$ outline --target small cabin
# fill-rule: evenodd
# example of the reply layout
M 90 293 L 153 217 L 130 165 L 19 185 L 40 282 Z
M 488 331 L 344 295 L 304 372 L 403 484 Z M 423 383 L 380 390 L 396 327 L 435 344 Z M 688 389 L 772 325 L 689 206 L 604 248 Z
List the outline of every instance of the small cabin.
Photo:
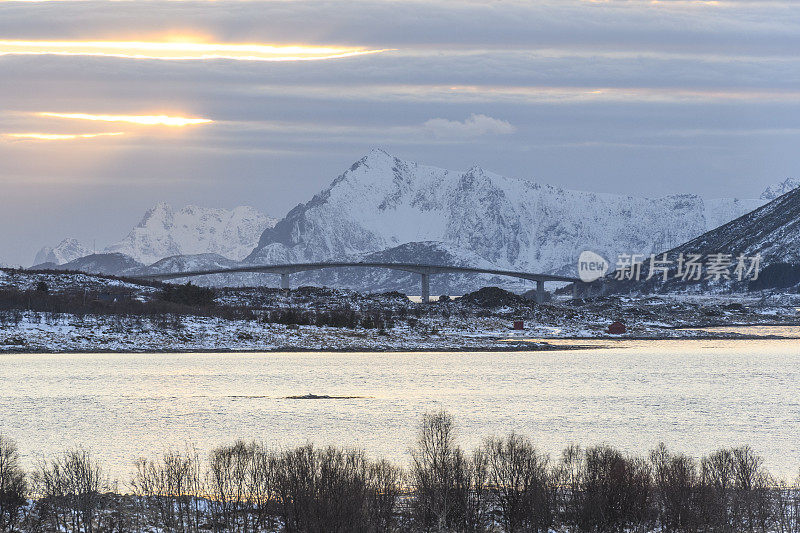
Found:
M 614 321 L 608 328 L 608 334 L 620 335 L 626 333 L 626 328 L 625 324 L 619 321 Z

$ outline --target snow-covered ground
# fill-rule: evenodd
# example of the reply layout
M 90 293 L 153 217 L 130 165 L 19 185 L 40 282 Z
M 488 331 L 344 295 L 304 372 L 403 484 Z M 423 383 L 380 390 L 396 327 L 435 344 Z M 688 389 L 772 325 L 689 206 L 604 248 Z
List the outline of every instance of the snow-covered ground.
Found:
M 466 296 L 455 301 L 426 304 L 416 303 L 398 293 L 367 295 L 330 289 L 302 288 L 288 293 L 274 289 L 225 289 L 218 292 L 215 311 L 186 308 L 177 314 L 152 313 L 144 305 L 160 303 L 161 288 L 124 280 L 81 274 L 0 271 L 0 290 L 36 292 L 38 284 L 45 282 L 49 296 L 70 295 L 90 299 L 122 291 L 139 307 L 107 307 L 95 302 L 92 312 L 54 312 L 24 305 L 25 298 L 0 306 L 0 351 L 57 352 L 102 351 L 263 351 L 286 350 L 332 351 L 409 351 L 547 349 L 546 340 L 564 338 L 592 339 L 617 338 L 607 333 L 610 323 L 621 320 L 627 327 L 626 338 L 734 337 L 748 334 L 747 330 L 725 328 L 736 325 L 800 325 L 800 295 L 762 296 L 730 296 L 611 297 L 589 300 L 556 300 L 551 304 L 539 305 L 499 289 L 488 290 L 481 298 Z M 386 324 L 381 328 L 315 326 L 321 313 L 334 313 L 344 309 L 362 316 L 377 313 Z M 283 319 L 286 312 L 305 314 L 312 319 L 293 323 Z M 236 310 L 247 310 L 246 318 L 228 319 L 224 316 L 245 316 Z M 511 329 L 516 321 L 523 321 L 522 329 Z M 781 329 L 782 334 L 792 336 L 793 329 Z M 764 334 L 763 327 L 752 335 Z

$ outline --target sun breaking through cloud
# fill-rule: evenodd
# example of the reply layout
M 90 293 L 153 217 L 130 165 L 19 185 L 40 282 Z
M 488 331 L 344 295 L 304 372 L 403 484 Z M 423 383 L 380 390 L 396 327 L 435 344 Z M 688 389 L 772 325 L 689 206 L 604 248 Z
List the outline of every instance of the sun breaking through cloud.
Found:
M 204 118 L 196 118 L 178 117 L 163 115 L 107 115 L 103 114 L 69 113 L 41 112 L 36 114 L 36 116 L 57 118 L 109 122 L 120 122 L 144 125 L 156 125 L 172 127 L 180 127 L 213 123 L 215 121 Z
M 110 136 L 117 136 L 124 135 L 124 132 L 109 132 L 107 133 L 77 134 L 60 134 L 38 133 L 10 133 L 4 134 L 4 136 L 11 139 L 26 140 L 32 140 L 55 141 L 64 140 L 85 139 Z
M 0 40 L 0 55 L 54 55 L 77 56 L 99 56 L 136 59 L 182 60 L 226 59 L 252 61 L 300 61 L 332 59 L 384 52 L 389 50 L 371 50 L 355 47 L 334 47 L 303 45 L 281 45 L 256 43 L 248 44 L 186 42 L 98 41 L 42 41 Z

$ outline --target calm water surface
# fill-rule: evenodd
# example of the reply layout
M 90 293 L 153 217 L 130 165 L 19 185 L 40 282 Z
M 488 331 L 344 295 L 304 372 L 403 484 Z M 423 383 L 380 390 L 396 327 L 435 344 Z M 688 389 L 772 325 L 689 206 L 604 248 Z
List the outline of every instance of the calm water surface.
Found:
M 443 406 L 456 417 L 461 444 L 471 449 L 487 436 L 513 430 L 529 435 L 542 450 L 556 454 L 568 443 L 611 443 L 633 453 L 646 451 L 662 440 L 674 449 L 697 455 L 722 446 L 752 444 L 775 474 L 792 479 L 800 466 L 800 340 L 712 341 L 619 341 L 604 349 L 524 353 L 178 354 L 0 355 L 0 433 L 17 440 L 28 464 L 80 444 L 97 453 L 114 476 L 127 481 L 134 458 L 193 443 L 202 452 L 237 438 L 254 439 L 279 447 L 309 442 L 363 447 L 372 456 L 384 456 L 404 464 L 421 412 Z M 365 397 L 341 400 L 291 400 L 285 396 L 309 394 Z

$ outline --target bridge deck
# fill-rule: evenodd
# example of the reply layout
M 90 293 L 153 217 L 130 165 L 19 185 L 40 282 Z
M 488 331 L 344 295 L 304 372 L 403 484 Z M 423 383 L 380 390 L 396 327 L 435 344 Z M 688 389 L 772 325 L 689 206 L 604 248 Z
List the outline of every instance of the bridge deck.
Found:
M 547 281 L 576 282 L 581 281 L 576 278 L 546 274 L 457 266 L 408 263 L 343 262 L 318 262 L 316 263 L 305 263 L 266 265 L 259 265 L 220 269 L 164 273 L 141 276 L 141 278 L 163 280 L 219 274 L 257 272 L 281 274 L 289 274 L 298 272 L 331 268 L 363 267 L 368 268 L 385 268 L 421 274 L 452 273 L 475 273 L 507 276 L 536 281 Z
M 280 264 L 276 265 L 259 265 L 219 269 L 165 273 L 137 276 L 144 279 L 165 280 L 220 274 L 247 273 L 272 273 L 281 275 L 282 288 L 289 288 L 289 275 L 293 273 L 331 268 L 348 268 L 352 267 L 371 268 L 382 268 L 415 273 L 421 275 L 423 301 L 429 301 L 429 285 L 430 275 L 444 273 L 467 273 L 497 275 L 529 280 L 537 282 L 537 301 L 542 301 L 544 296 L 543 282 L 560 282 L 575 283 L 581 281 L 576 278 L 562 276 L 515 271 L 444 265 L 433 265 L 409 263 L 351 262 L 319 262 L 315 263 Z

